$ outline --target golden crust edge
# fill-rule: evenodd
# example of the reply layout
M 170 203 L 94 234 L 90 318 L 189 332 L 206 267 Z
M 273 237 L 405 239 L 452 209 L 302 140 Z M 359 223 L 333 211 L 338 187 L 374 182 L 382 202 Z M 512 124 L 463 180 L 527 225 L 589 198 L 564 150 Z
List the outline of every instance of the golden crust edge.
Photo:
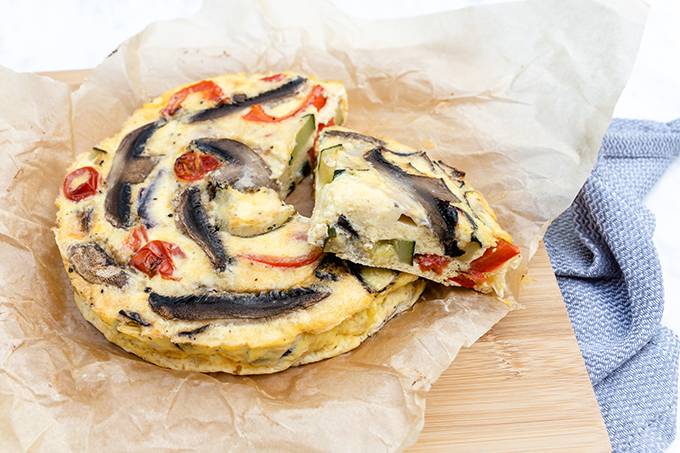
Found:
M 321 334 L 300 334 L 312 340 L 322 340 L 326 337 L 335 337 L 336 341 L 330 342 L 315 350 L 307 350 L 291 359 L 280 359 L 271 365 L 260 365 L 234 360 L 228 357 L 228 351 L 218 347 L 207 348 L 198 355 L 179 349 L 171 354 L 155 349 L 141 339 L 120 331 L 114 325 L 105 323 L 95 312 L 85 299 L 74 293 L 74 300 L 83 317 L 105 336 L 107 340 L 127 351 L 153 364 L 174 370 L 206 372 L 224 372 L 238 375 L 269 374 L 281 371 L 293 366 L 297 366 L 315 362 L 340 355 L 358 347 L 363 341 L 376 332 L 390 319 L 413 306 L 418 300 L 426 285 L 425 280 L 417 279 L 376 298 L 369 308 L 350 316 L 335 327 Z M 357 335 L 338 335 L 343 329 L 369 312 L 373 308 L 382 308 L 381 312 L 365 323 L 365 328 Z

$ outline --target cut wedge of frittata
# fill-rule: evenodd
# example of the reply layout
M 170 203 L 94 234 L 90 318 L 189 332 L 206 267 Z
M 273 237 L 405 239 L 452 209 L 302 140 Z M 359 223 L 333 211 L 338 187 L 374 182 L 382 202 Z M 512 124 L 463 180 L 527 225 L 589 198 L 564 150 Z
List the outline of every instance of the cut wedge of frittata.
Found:
M 365 265 L 404 271 L 447 285 L 460 286 L 503 296 L 505 291 L 505 273 L 519 263 L 519 249 L 512 242 L 511 236 L 498 224 L 495 214 L 482 195 L 465 182 L 465 173 L 440 161 L 432 161 L 425 152 L 413 150 L 398 143 L 364 135 L 341 127 L 332 127 L 324 130 L 319 136 L 315 186 L 315 206 L 311 220 L 309 241 L 344 259 Z

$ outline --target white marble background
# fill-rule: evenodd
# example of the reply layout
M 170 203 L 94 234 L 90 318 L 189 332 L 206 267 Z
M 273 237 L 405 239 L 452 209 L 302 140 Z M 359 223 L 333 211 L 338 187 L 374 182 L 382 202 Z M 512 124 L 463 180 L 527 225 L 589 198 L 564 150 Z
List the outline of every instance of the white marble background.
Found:
M 200 8 L 201 0 L 147 0 L 143 1 L 123 0 L 59 0 L 0 0 L 0 65 L 22 72 L 88 68 L 97 64 L 124 39 L 140 30 L 150 22 L 190 15 Z M 641 48 L 633 74 L 616 108 L 615 116 L 666 121 L 680 117 L 680 0 L 650 0 L 651 10 Z M 663 269 L 666 300 L 666 308 L 662 322 L 680 333 L 680 243 L 677 239 L 680 220 L 680 159 L 677 159 L 646 199 L 647 206 L 657 215 L 655 239 Z M 495 0 L 421 0 L 417 2 L 402 0 L 367 1 L 363 0 L 334 0 L 337 5 L 351 14 L 367 17 L 396 17 L 433 12 L 454 7 L 480 3 L 490 3 Z M 680 441 L 676 441 L 669 451 L 680 452 Z

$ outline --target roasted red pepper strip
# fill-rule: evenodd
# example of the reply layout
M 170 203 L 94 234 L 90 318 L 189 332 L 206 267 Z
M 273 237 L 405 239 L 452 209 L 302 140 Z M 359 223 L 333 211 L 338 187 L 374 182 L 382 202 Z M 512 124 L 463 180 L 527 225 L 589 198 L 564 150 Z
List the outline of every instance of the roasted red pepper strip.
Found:
M 151 278 L 158 274 L 164 279 L 177 280 L 172 275 L 175 268 L 174 262 L 171 256 L 185 256 L 179 247 L 174 244 L 159 240 L 155 240 L 148 243 L 134 254 L 129 263 L 134 267 L 147 275 Z
M 448 264 L 451 260 L 449 257 L 432 254 L 417 254 L 414 258 L 422 272 L 432 271 L 439 276 L 444 270 Z
M 332 118 L 326 123 L 319 123 L 319 124 L 317 128 L 317 134 L 318 134 L 324 129 L 327 127 L 330 127 L 335 125 L 335 120 L 336 119 Z
M 310 92 L 297 109 L 285 115 L 278 117 L 272 116 L 266 113 L 260 104 L 254 105 L 247 114 L 243 115 L 242 118 L 249 121 L 260 122 L 279 122 L 294 116 L 311 105 L 313 105 L 318 111 L 325 105 L 327 100 L 324 95 L 325 91 L 321 85 L 315 85 Z
M 516 256 L 519 255 L 520 251 L 518 247 L 498 237 L 496 246 L 486 250 L 483 255 L 472 262 L 470 266 L 470 271 L 479 272 L 491 272 L 501 267 L 505 263 Z
M 170 98 L 166 107 L 162 110 L 162 114 L 167 117 L 173 115 L 181 106 L 181 104 L 190 94 L 200 92 L 203 94 L 204 99 L 218 101 L 222 100 L 224 95 L 220 87 L 212 81 L 203 80 L 184 88 L 173 94 Z
M 322 250 L 316 247 L 313 251 L 306 255 L 294 257 L 285 257 L 265 255 L 252 255 L 250 254 L 240 255 L 240 257 L 253 261 L 265 264 L 274 267 L 292 268 L 305 266 L 315 262 L 322 256 Z
M 470 271 L 458 274 L 448 280 L 454 282 L 465 288 L 473 288 L 479 284 L 484 282 L 485 276 L 483 273 Z
M 283 80 L 286 76 L 287 75 L 282 73 L 278 73 L 269 76 L 263 77 L 260 80 L 268 82 L 271 82 Z
M 87 166 L 79 168 L 66 175 L 63 184 L 63 192 L 67 199 L 74 201 L 79 201 L 85 198 L 96 195 L 99 183 L 99 174 L 95 168 Z M 75 187 L 73 187 L 73 183 L 83 177 L 86 179 Z
M 143 225 L 138 225 L 133 228 L 128 236 L 124 241 L 125 245 L 134 251 L 138 251 L 142 245 L 148 241 L 147 228 Z
M 190 151 L 181 155 L 180 157 L 176 159 L 174 166 L 175 173 L 178 178 L 185 181 L 194 181 L 202 179 L 205 175 L 218 168 L 221 164 L 218 159 L 210 155 L 203 153 L 194 151 Z
M 280 121 L 286 117 L 282 117 L 278 119 L 264 112 L 264 110 L 261 105 L 258 104 L 251 107 L 250 111 L 246 114 L 241 117 L 249 121 L 260 122 L 276 122 Z

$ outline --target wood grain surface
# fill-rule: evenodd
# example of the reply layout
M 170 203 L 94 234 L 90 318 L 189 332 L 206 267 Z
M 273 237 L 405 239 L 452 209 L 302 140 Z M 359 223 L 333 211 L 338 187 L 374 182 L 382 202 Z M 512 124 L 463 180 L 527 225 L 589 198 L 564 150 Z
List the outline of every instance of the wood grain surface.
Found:
M 609 439 L 553 272 L 545 248 L 541 245 L 530 267 L 528 282 L 523 291 L 520 301 L 526 308 L 511 313 L 469 349 L 464 349 L 452 365 L 433 386 L 428 396 L 425 427 L 417 443 L 408 451 L 419 452 L 546 452 L 550 451 L 597 452 L 610 451 Z M 75 89 L 87 75 L 87 70 L 42 73 L 48 76 L 67 83 Z
M 469 349 L 464 349 L 451 366 L 434 385 L 428 397 L 425 427 L 412 451 L 511 452 L 546 452 L 550 451 L 601 452 L 610 451 L 609 439 L 545 248 L 541 245 L 530 267 L 528 285 L 523 289 L 521 300 L 526 309 L 512 312 Z

